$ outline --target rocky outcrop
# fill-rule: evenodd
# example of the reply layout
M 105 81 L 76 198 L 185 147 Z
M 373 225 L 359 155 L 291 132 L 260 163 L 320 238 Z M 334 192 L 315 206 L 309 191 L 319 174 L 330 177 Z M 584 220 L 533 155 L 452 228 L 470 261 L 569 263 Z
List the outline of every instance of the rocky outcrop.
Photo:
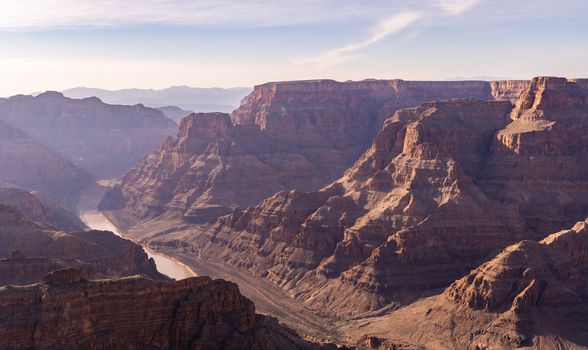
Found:
M 142 247 L 128 240 L 123 239 L 107 231 L 93 231 L 69 232 L 59 231 L 47 226 L 35 223 L 26 218 L 14 207 L 0 205 L 0 257 L 7 258 L 12 256 L 13 252 L 17 251 L 21 252 L 23 256 L 33 258 L 76 259 L 88 264 L 98 273 L 108 276 L 127 276 L 140 274 L 159 279 L 165 278 L 158 273 L 153 260 L 148 258 Z
M 316 349 L 324 347 L 300 339 L 295 333 L 266 316 L 256 315 L 253 303 L 241 295 L 236 285 L 222 280 L 212 280 L 207 277 L 192 278 L 176 282 L 158 282 L 136 277 L 114 280 L 90 281 L 81 271 L 72 268 L 53 272 L 46 276 L 44 283 L 21 287 L 0 287 L 0 347 L 10 349 L 169 349 Z
M 219 114 L 194 114 L 184 120 L 176 137 L 168 140 L 161 148 L 142 160 L 133 170 L 125 175 L 121 185 L 108 195 L 101 209 L 122 210 L 119 214 L 135 223 L 148 219 L 165 216 L 182 217 L 190 221 L 202 223 L 238 208 L 253 205 L 281 190 L 296 189 L 303 191 L 317 190 L 340 176 L 368 147 L 385 120 L 399 109 L 437 100 L 470 97 L 488 100 L 505 98 L 510 99 L 519 92 L 524 82 L 508 84 L 481 82 L 420 82 L 396 80 L 372 80 L 357 82 L 339 82 L 328 80 L 268 83 L 256 87 L 231 116 Z
M 85 229 L 85 224 L 76 216 L 72 213 L 53 203 L 40 199 L 28 191 L 16 188 L 12 188 L 0 187 L 0 204 L 14 207 L 19 210 L 22 214 L 30 220 L 42 225 L 46 225 L 58 230 L 67 231 L 80 231 Z
M 534 237 L 514 206 L 508 207 L 487 197 L 475 184 L 484 166 L 487 153 L 496 131 L 506 124 L 511 105 L 507 102 L 484 102 L 473 99 L 432 103 L 401 111 L 388 121 L 375 139 L 372 147 L 341 179 L 319 191 L 306 193 L 296 190 L 281 192 L 254 207 L 222 218 L 198 235 L 188 234 L 191 249 L 204 258 L 223 260 L 258 273 L 289 290 L 300 299 L 315 307 L 325 307 L 343 313 L 354 313 L 380 308 L 391 302 L 406 303 L 427 290 L 443 287 L 463 275 L 503 247 L 525 237 Z
M 576 83 L 562 78 L 539 77 L 533 80 L 530 88 L 521 95 L 510 115 L 511 122 L 496 134 L 483 174 L 480 178 L 479 186 L 488 196 L 517 206 L 528 225 L 543 236 L 572 225 L 585 216 L 588 209 L 588 136 L 586 132 L 588 125 L 588 92 Z
M 354 314 L 406 304 L 432 290 L 445 287 L 510 244 L 523 239 L 541 239 L 553 228 L 559 229 L 588 215 L 587 150 L 588 141 L 583 133 L 588 105 L 585 92 L 573 82 L 556 78 L 535 78 L 513 107 L 509 102 L 486 102 L 469 99 L 435 102 L 399 111 L 385 123 L 369 150 L 338 180 L 318 191 L 283 191 L 246 210 L 238 210 L 209 224 L 160 228 L 151 232 L 151 244 L 184 249 L 199 259 L 227 262 L 271 280 L 311 307 L 343 314 Z
M 372 322 L 371 326 L 378 330 L 385 324 L 390 330 L 389 337 L 428 346 L 467 349 L 510 349 L 522 347 L 536 349 L 585 349 L 588 345 L 588 331 L 584 326 L 588 320 L 586 285 L 588 281 L 588 221 L 578 222 L 572 229 L 555 233 L 539 242 L 523 241 L 508 247 L 494 258 L 474 270 L 470 274 L 454 283 L 439 296 L 420 301 L 414 305 Z M 400 331 L 394 329 L 400 319 L 403 324 Z
M 122 174 L 134 165 L 140 158 L 159 146 L 164 139 L 175 131 L 176 125 L 159 111 L 139 105 L 127 106 L 107 105 L 96 98 L 70 99 L 57 92 L 46 92 L 35 97 L 20 95 L 0 100 L 0 119 L 6 123 L 23 130 L 30 136 L 57 153 L 98 178 L 107 178 Z
M 31 190 L 40 192 L 66 205 L 73 207 L 79 192 L 93 181 L 91 175 L 76 166 L 31 138 L 23 131 L 0 121 L 0 181 Z

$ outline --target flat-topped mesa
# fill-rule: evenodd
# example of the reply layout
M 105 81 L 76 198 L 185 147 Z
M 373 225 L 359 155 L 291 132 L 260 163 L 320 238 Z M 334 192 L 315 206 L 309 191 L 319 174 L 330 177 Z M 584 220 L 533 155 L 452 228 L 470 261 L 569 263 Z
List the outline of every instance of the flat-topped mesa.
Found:
M 519 239 L 532 236 L 514 207 L 488 199 L 474 183 L 484 166 L 488 150 L 496 132 L 508 122 L 508 114 L 513 106 L 508 102 L 489 102 L 467 99 L 429 103 L 401 111 L 387 121 L 368 151 L 336 182 L 316 192 L 282 191 L 251 208 L 222 218 L 202 232 L 186 232 L 187 244 L 202 257 L 231 263 L 259 274 L 284 287 L 312 307 L 329 309 L 344 314 L 354 314 L 383 307 L 389 303 L 406 303 L 425 291 L 446 286 L 485 259 L 488 255 Z
M 71 268 L 54 272 L 46 276 L 44 283 L 21 287 L 0 287 L 0 347 L 10 349 L 115 349 L 221 349 L 234 350 L 247 348 L 254 350 L 269 349 L 300 350 L 326 348 L 335 348 L 305 341 L 273 319 L 256 314 L 253 303 L 241 295 L 237 285 L 223 280 L 212 280 L 208 277 L 191 278 L 176 282 L 157 282 L 137 277 L 115 280 L 88 280 L 82 272 Z
M 493 98 L 496 100 L 505 100 L 514 103 L 516 102 L 521 94 L 529 88 L 531 81 L 527 80 L 506 80 L 504 81 L 494 81 L 490 82 L 492 93 Z
M 369 80 L 354 82 L 338 82 L 330 80 L 303 81 L 269 83 L 256 86 L 254 90 L 232 114 L 232 127 L 223 114 L 193 114 L 183 121 L 178 135 L 166 141 L 162 147 L 140 161 L 138 165 L 123 178 L 122 185 L 107 196 L 101 208 L 119 210 L 120 222 L 129 221 L 133 224 L 162 216 L 187 219 L 192 222 L 203 223 L 211 219 L 257 203 L 281 190 L 296 189 L 304 191 L 314 191 L 336 179 L 368 148 L 384 121 L 401 108 L 416 106 L 420 103 L 453 98 L 473 98 L 488 100 L 516 94 L 520 85 L 501 85 L 500 94 L 493 95 L 491 84 L 483 81 L 441 82 L 390 80 Z
M 587 92 L 577 83 L 573 81 L 569 81 L 565 78 L 547 77 L 538 77 L 533 79 L 529 89 L 522 93 L 517 101 L 511 116 L 513 120 L 537 121 L 539 120 L 554 121 L 580 117 L 575 113 L 581 113 L 583 117 L 588 116 L 588 112 L 584 108 L 588 102 Z

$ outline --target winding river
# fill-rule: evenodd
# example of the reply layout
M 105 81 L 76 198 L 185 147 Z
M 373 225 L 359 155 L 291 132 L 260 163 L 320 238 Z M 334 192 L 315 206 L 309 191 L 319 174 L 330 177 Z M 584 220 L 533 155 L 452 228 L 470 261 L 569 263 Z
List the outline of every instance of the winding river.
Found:
M 90 228 L 97 230 L 105 230 L 110 231 L 119 236 L 125 238 L 121 233 L 97 208 L 99 202 L 108 187 L 97 184 L 98 185 L 87 188 L 82 194 L 77 206 L 79 218 Z M 148 247 L 142 246 L 150 258 L 153 258 L 159 272 L 177 280 L 188 278 L 196 275 L 192 270 L 185 265 L 163 254 L 156 252 Z

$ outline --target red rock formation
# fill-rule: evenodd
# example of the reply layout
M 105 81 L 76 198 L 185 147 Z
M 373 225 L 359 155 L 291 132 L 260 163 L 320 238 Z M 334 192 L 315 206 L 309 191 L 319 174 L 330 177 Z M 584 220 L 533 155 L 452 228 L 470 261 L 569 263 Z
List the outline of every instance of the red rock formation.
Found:
M 67 205 L 73 206 L 77 194 L 86 186 L 92 182 L 92 177 L 87 173 L 31 138 L 21 130 L 0 121 L 0 182 L 11 184 L 31 190 L 38 191 Z
M 66 98 L 58 92 L 46 92 L 35 97 L 20 95 L 5 99 L 0 99 L 0 120 L 25 131 L 32 137 L 60 155 L 99 178 L 112 177 L 123 173 L 133 166 L 139 159 L 161 144 L 164 139 L 175 131 L 176 127 L 174 122 L 166 118 L 160 111 L 139 105 L 129 106 L 106 105 L 96 98 L 88 98 L 79 100 Z
M 536 349 L 585 349 L 588 345 L 588 332 L 585 326 L 588 321 L 588 315 L 586 286 L 588 282 L 588 221 L 577 223 L 572 229 L 552 234 L 540 242 L 523 241 L 508 247 L 494 258 L 474 270 L 467 276 L 455 282 L 440 295 L 423 300 L 407 308 L 393 313 L 371 323 L 371 327 L 380 330 L 384 324 L 390 331 L 388 337 L 427 346 L 470 349 L 509 349 L 522 347 Z M 399 319 L 403 324 L 400 331 L 396 329 Z
M 512 122 L 497 133 L 492 145 L 489 157 L 479 183 L 480 187 L 489 197 L 517 205 L 527 224 L 537 232 L 544 235 L 569 226 L 586 215 L 588 204 L 588 135 L 586 131 L 588 124 L 588 92 L 572 81 L 561 78 L 534 78 L 529 90 L 522 94 L 510 116 Z
M 144 159 L 123 178 L 122 185 L 110 194 L 102 206 L 103 209 L 123 209 L 119 214 L 134 222 L 161 216 L 183 217 L 194 222 L 204 222 L 214 217 L 228 213 L 237 208 L 256 204 L 263 199 L 285 189 L 316 190 L 340 176 L 368 147 L 385 120 L 397 110 L 424 102 L 452 98 L 472 97 L 481 99 L 512 98 L 521 88 L 523 81 L 510 84 L 481 82 L 412 82 L 397 80 L 380 80 L 343 83 L 329 80 L 311 81 L 269 83 L 257 86 L 232 115 L 232 125 L 227 115 L 213 114 L 194 114 L 184 120 L 176 137 L 169 140 L 159 149 Z
M 37 257 L 63 259 L 78 259 L 89 264 L 99 273 L 109 276 L 127 276 L 141 274 L 160 279 L 164 277 L 157 272 L 154 261 L 148 258 L 142 247 L 128 240 L 123 239 L 107 231 L 64 232 L 34 223 L 22 215 L 19 211 L 12 207 L 0 205 L 0 257 L 11 257 L 14 251 L 21 251 L 25 257 Z
M 290 290 L 299 298 L 316 307 L 328 306 L 332 310 L 344 313 L 355 313 L 381 307 L 391 302 L 407 302 L 427 290 L 446 286 L 504 246 L 524 237 L 533 237 L 514 206 L 509 208 L 486 197 L 474 183 L 484 166 L 486 155 L 496 131 L 506 124 L 511 105 L 507 103 L 465 100 L 432 103 L 399 112 L 387 122 L 374 141 L 372 148 L 338 181 L 318 192 L 304 193 L 296 190 L 281 192 L 254 207 L 222 219 L 199 235 L 187 230 L 191 248 L 204 258 L 219 259 L 255 271 Z
M 0 287 L 0 347 L 8 349 L 173 349 L 319 349 L 320 345 L 301 340 L 297 335 L 266 316 L 256 315 L 253 303 L 241 295 L 236 285 L 222 280 L 212 280 L 207 277 L 192 278 L 176 282 L 158 282 L 136 277 L 117 280 L 92 281 L 87 279 L 78 269 L 58 270 L 46 276 L 44 283 L 23 287 Z

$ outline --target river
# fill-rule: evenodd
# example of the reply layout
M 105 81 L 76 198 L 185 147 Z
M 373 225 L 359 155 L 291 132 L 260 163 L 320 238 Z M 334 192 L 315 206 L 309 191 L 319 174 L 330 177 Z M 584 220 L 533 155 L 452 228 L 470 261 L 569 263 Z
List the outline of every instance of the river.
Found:
M 124 238 L 120 231 L 109 221 L 107 217 L 97 210 L 98 203 L 107 189 L 109 188 L 98 184 L 84 190 L 78 203 L 77 207 L 79 217 L 89 228 L 97 230 L 105 230 L 110 231 L 119 236 Z M 159 272 L 177 280 L 188 278 L 196 275 L 192 270 L 185 265 L 163 254 L 157 252 L 143 245 L 143 247 L 149 257 L 154 259 Z

